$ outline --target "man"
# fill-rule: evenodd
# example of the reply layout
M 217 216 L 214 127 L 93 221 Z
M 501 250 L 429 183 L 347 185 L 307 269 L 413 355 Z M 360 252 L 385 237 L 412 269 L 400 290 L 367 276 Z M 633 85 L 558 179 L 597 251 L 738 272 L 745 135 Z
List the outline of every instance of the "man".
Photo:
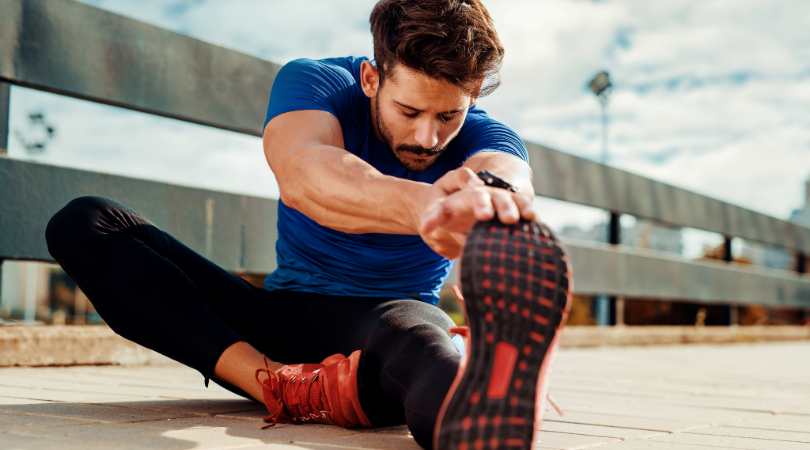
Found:
M 488 14 L 479 0 L 380 0 L 371 13 L 375 63 L 363 57 L 292 61 L 279 72 L 272 87 L 263 140 L 267 160 L 279 183 L 278 269 L 265 279 L 266 290 L 253 287 L 201 257 L 133 211 L 110 200 L 86 197 L 74 200 L 53 217 L 46 232 L 50 252 L 93 302 L 98 312 L 117 333 L 194 368 L 234 392 L 264 403 L 270 413 L 266 422 L 322 422 L 348 427 L 407 423 L 417 443 L 426 448 L 529 448 L 541 418 L 550 365 L 570 301 L 567 260 L 551 234 L 533 219 L 531 174 L 525 147 L 516 134 L 474 106 L 477 99 L 497 88 L 497 74 L 504 52 Z M 459 328 L 435 305 L 454 258 L 463 252 L 462 278 L 470 330 Z M 485 185 L 476 172 L 497 173 L 520 193 Z M 467 336 L 467 351 L 464 359 L 451 340 L 451 331 Z

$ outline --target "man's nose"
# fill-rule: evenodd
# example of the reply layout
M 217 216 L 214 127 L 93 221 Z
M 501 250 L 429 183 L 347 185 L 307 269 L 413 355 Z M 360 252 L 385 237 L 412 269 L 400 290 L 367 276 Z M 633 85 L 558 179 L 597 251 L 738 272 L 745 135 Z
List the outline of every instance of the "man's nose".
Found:
M 420 121 L 415 133 L 415 141 L 421 146 L 426 149 L 430 149 L 434 147 L 438 144 L 438 124 L 431 118 L 424 118 L 428 120 Z

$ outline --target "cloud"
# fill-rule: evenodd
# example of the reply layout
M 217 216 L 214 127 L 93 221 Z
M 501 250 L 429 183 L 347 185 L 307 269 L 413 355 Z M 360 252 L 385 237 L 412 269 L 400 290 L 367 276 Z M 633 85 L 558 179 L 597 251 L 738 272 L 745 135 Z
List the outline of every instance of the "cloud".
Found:
M 553 0 L 541 2 L 518 1 L 488 3 L 507 51 L 501 89 L 480 103 L 494 115 L 508 123 L 525 138 L 595 160 L 602 154 L 599 104 L 585 85 L 596 72 L 607 68 L 615 85 L 610 105 L 609 148 L 611 165 L 783 218 L 801 202 L 802 180 L 810 174 L 810 30 L 810 5 L 803 1 L 667 2 L 624 1 L 584 2 Z
M 581 156 L 597 159 L 601 152 L 599 104 L 585 85 L 599 70 L 609 70 L 614 86 L 610 107 L 610 164 L 633 172 L 783 218 L 802 203 L 802 182 L 810 173 L 810 17 L 810 4 L 803 0 L 665 1 L 490 0 L 486 2 L 507 51 L 502 74 L 502 87 L 479 103 L 493 116 L 517 130 L 524 138 Z M 27 113 L 37 106 L 59 127 L 60 136 L 42 160 L 49 162 L 226 190 L 274 196 L 278 193 L 257 139 L 220 131 L 15 88 L 12 94 L 12 126 L 23 127 Z M 344 55 L 371 55 L 368 19 L 374 0 L 228 1 L 138 1 L 91 0 L 90 4 L 234 49 L 282 63 L 298 57 L 319 58 Z M 573 223 L 592 219 L 557 208 L 560 216 L 569 215 Z M 24 157 L 23 151 L 12 142 L 12 156 Z

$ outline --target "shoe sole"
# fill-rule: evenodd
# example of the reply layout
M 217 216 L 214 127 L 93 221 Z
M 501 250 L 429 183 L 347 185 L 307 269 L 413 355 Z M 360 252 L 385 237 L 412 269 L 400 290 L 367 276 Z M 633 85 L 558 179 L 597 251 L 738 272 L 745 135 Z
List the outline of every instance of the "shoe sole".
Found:
M 514 225 L 505 225 L 495 221 L 477 223 L 468 235 L 461 262 L 462 289 L 471 336 L 468 360 L 462 376 L 457 377 L 440 412 L 439 425 L 434 447 L 441 450 L 530 449 L 542 419 L 551 365 L 570 306 L 572 285 L 570 265 L 564 247 L 544 223 L 522 221 Z

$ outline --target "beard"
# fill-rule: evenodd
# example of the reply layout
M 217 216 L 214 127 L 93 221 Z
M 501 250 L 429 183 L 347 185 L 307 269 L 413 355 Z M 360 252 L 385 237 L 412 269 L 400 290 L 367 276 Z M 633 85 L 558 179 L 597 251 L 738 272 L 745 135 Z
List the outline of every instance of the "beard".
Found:
M 434 156 L 439 155 L 446 150 L 446 146 L 439 146 L 428 149 L 415 144 L 400 144 L 396 146 L 392 145 L 393 141 L 393 135 L 383 121 L 380 113 L 379 100 L 375 102 L 376 104 L 376 124 L 384 143 L 390 147 L 399 164 L 404 168 L 410 171 L 419 172 L 424 172 L 435 162 L 436 158 L 424 160 L 411 160 L 405 159 L 404 153 L 409 153 L 421 156 Z

